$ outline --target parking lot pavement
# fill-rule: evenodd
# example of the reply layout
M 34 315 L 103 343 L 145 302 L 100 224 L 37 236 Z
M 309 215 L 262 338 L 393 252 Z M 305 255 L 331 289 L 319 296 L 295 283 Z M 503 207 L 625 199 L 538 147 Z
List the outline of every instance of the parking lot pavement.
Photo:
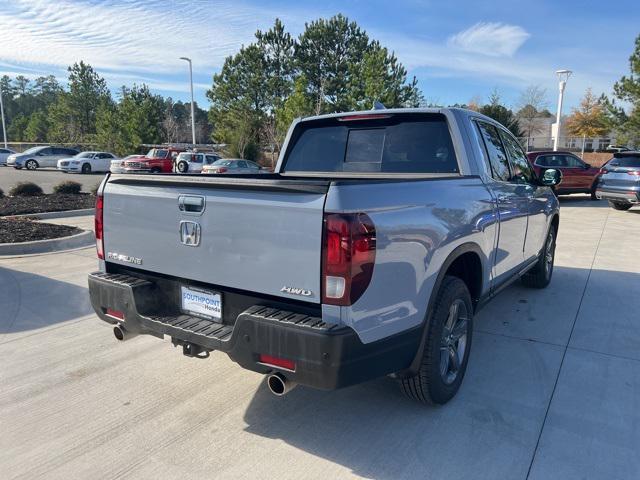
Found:
M 100 182 L 104 176 L 104 173 L 82 174 L 69 174 L 53 169 L 38 169 L 34 171 L 23 169 L 18 170 L 11 167 L 3 167 L 0 167 L 0 188 L 6 193 L 17 183 L 21 181 L 28 181 L 36 183 L 43 189 L 44 193 L 52 193 L 54 186 L 63 181 L 73 180 L 82 184 L 84 192 L 89 192 L 91 188 Z
M 302 479 L 351 478 L 468 478 L 507 479 L 638 478 L 640 434 L 640 321 L 640 259 L 636 248 L 640 225 L 640 209 L 617 213 L 602 202 L 576 199 L 563 201 L 555 272 L 551 286 L 544 291 L 511 286 L 478 315 L 468 372 L 459 395 L 445 407 L 429 408 L 404 399 L 392 379 L 385 378 L 334 392 L 322 392 L 300 387 L 281 399 L 270 395 L 260 375 L 240 369 L 219 352 L 206 361 L 185 358 L 166 341 L 141 336 L 124 343 L 115 342 L 109 327 L 95 319 L 88 301 L 85 275 L 96 268 L 93 249 L 57 254 L 0 260 L 0 382 L 0 478 L 255 478 Z

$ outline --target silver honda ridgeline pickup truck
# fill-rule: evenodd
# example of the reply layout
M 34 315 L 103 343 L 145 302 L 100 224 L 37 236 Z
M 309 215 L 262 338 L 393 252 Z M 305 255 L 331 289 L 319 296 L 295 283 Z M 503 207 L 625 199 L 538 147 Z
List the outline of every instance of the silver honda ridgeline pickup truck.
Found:
M 538 179 L 517 140 L 502 125 L 475 112 L 458 109 L 393 109 L 325 115 L 297 120 L 292 124 L 273 175 L 109 175 L 98 190 L 95 225 L 100 271 L 89 275 L 90 300 L 99 317 L 112 325 L 119 341 L 140 334 L 168 337 L 189 356 L 205 359 L 213 349 L 223 351 L 244 368 L 267 375 L 269 389 L 280 396 L 297 384 L 323 389 L 335 389 L 387 375 L 397 378 L 405 394 L 422 402 L 444 404 L 456 394 L 465 373 L 472 342 L 474 313 L 509 283 L 520 278 L 526 286 L 545 288 L 551 280 L 559 218 L 558 202 L 550 187 L 560 182 L 560 172 L 550 168 Z

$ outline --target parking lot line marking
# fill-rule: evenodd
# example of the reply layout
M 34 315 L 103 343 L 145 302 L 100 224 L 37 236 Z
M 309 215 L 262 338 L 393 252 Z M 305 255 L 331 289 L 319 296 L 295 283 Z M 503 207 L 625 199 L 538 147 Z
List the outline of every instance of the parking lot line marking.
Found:
M 564 349 L 554 384 L 545 413 L 527 473 L 526 478 L 530 477 L 531 472 L 539 447 L 540 442 L 546 423 L 550 409 L 557 387 L 560 376 L 571 340 L 587 289 L 591 275 L 598 253 L 602 239 L 606 230 L 607 223 L 610 215 L 610 211 L 608 211 L 604 223 L 603 222 L 601 233 L 592 258 L 587 277 L 580 299 L 572 325 L 571 331 Z

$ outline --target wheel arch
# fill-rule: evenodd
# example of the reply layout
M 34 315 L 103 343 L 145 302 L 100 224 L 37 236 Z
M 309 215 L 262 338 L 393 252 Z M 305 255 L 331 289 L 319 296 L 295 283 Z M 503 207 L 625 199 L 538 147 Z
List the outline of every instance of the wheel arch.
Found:
M 455 248 L 447 257 L 440 268 L 431 292 L 422 326 L 421 337 L 417 352 L 410 366 L 405 372 L 401 372 L 399 376 L 411 376 L 418 371 L 423 356 L 430 325 L 430 321 L 435 302 L 435 298 L 446 275 L 457 276 L 466 284 L 471 295 L 474 312 L 479 302 L 483 292 L 484 275 L 487 259 L 484 255 L 482 249 L 477 243 L 467 242 Z

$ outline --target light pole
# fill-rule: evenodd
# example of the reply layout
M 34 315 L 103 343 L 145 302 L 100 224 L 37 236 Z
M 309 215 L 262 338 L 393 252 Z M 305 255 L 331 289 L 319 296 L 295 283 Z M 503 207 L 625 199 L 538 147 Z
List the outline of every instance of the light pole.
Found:
M 0 114 L 3 133 L 4 145 L 5 149 L 9 148 L 8 147 L 7 142 L 7 136 L 5 122 L 3 103 L 2 94 L 2 89 L 0 84 Z
M 196 145 L 195 124 L 194 101 L 193 87 L 192 68 L 192 59 L 185 57 L 180 57 L 181 60 L 186 60 L 189 64 L 190 81 L 191 103 L 191 110 L 192 132 L 192 142 L 194 146 Z
M 553 150 L 556 151 L 558 150 L 558 146 L 561 129 L 561 116 L 563 101 L 564 92 L 566 85 L 568 79 L 573 72 L 569 70 L 557 70 L 556 73 L 558 77 L 559 81 L 559 93 L 557 110 L 556 121 L 556 133 L 555 131 Z

